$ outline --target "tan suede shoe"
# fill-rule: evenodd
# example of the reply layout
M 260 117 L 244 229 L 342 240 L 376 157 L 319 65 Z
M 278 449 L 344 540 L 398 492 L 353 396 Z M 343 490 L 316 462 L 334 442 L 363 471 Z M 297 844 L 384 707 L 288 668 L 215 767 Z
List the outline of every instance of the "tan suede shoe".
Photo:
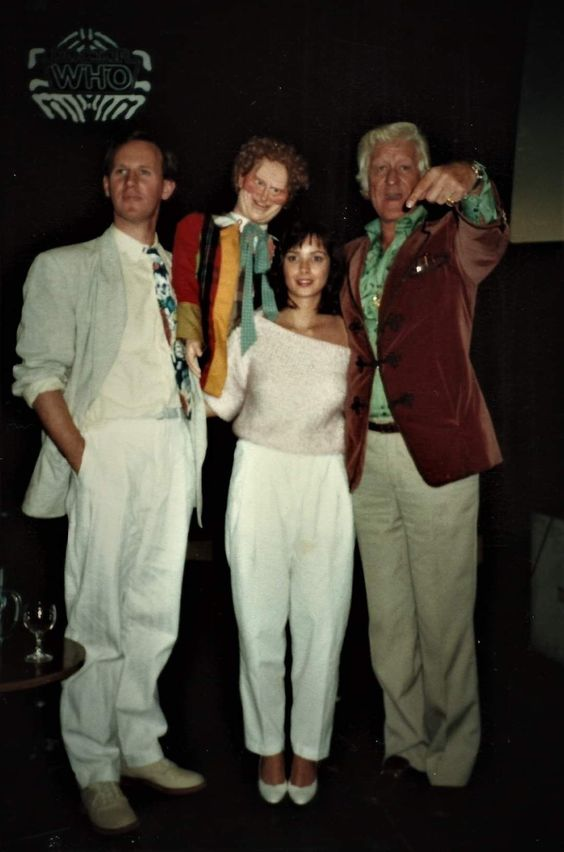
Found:
M 205 778 L 197 772 L 181 768 L 167 758 L 163 758 L 154 763 L 139 767 L 131 767 L 123 766 L 121 770 L 122 779 L 127 782 L 141 782 L 169 795 L 184 795 L 199 791 L 206 786 Z
M 128 833 L 138 828 L 139 824 L 137 817 L 117 783 L 113 782 L 97 782 L 83 789 L 81 793 L 82 802 L 92 825 L 97 832 L 110 835 Z

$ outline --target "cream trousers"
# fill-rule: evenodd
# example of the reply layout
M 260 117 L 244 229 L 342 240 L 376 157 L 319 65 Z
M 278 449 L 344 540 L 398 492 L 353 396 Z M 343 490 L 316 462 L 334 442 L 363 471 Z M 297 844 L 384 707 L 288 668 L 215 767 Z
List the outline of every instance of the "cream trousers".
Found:
M 435 488 L 427 485 L 417 471 L 401 435 L 369 432 L 363 478 L 353 497 L 356 531 L 364 570 L 369 616 L 369 633 L 372 665 L 383 691 L 385 712 L 385 755 L 403 755 L 416 769 L 426 772 L 432 785 L 462 786 L 469 780 L 481 737 L 473 619 L 476 589 L 477 547 L 478 475 Z
M 163 757 L 159 739 L 168 729 L 158 700 L 157 679 L 168 658 L 177 635 L 182 581 L 190 516 L 193 510 L 195 485 L 194 464 L 189 430 L 181 418 L 166 420 L 147 419 L 106 421 L 87 430 L 85 452 L 80 472 L 74 478 L 68 500 L 69 531 L 65 569 L 65 593 L 68 624 L 66 635 L 84 645 L 86 652 L 85 666 L 63 684 L 61 703 L 62 734 L 73 771 L 81 788 L 99 781 L 118 780 L 122 761 L 132 766 L 149 764 Z

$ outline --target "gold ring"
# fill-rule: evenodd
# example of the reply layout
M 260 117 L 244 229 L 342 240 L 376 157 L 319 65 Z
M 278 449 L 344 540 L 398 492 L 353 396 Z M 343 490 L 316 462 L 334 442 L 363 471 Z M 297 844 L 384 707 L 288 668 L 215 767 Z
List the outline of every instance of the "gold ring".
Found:
M 446 198 L 446 205 L 448 205 L 450 207 L 454 206 L 455 202 L 450 196 Z

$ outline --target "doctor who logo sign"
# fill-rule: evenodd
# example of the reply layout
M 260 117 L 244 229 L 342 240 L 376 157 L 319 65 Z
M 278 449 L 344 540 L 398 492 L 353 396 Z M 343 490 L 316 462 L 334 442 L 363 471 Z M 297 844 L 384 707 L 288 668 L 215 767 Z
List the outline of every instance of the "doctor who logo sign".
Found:
M 33 48 L 28 53 L 28 69 L 34 74 L 28 86 L 32 99 L 49 119 L 60 119 L 73 122 L 129 120 L 146 101 L 151 85 L 146 78 L 152 67 L 150 55 L 142 50 L 131 50 L 121 47 L 107 35 L 91 28 L 81 28 L 68 35 L 53 48 Z

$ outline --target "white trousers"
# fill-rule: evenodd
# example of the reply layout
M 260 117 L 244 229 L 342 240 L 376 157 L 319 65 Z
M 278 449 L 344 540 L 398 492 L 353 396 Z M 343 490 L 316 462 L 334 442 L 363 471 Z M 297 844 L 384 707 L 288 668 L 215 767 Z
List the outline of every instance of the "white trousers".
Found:
M 121 762 L 134 766 L 149 764 L 163 757 L 159 739 L 168 729 L 158 700 L 157 679 L 169 656 L 177 636 L 182 581 L 190 517 L 194 506 L 195 480 L 193 455 L 189 431 L 183 418 L 106 421 L 88 430 L 81 471 L 73 479 L 68 504 L 69 530 L 65 569 L 65 594 L 68 624 L 66 635 L 86 647 L 85 665 L 63 685 L 61 703 L 62 734 L 70 762 L 81 789 L 95 782 L 119 780 Z
M 231 570 L 234 607 L 239 629 L 240 655 L 240 688 L 244 717 L 245 741 L 248 749 L 263 756 L 284 752 L 286 624 L 290 624 L 292 665 L 291 677 L 293 698 L 290 723 L 290 734 L 293 752 L 309 760 L 320 760 L 329 754 L 338 681 L 340 654 L 350 607 L 354 543 L 352 507 L 342 455 L 309 455 L 285 453 L 241 440 L 237 444 L 229 492 L 226 522 L 226 551 Z
M 401 435 L 369 432 L 366 459 L 361 483 L 353 496 L 355 523 L 365 579 L 369 616 L 369 631 L 372 665 L 383 691 L 385 712 L 385 755 L 403 755 L 435 785 L 462 786 L 469 780 L 481 737 L 473 620 L 476 589 L 477 548 L 478 475 L 436 488 L 427 485 L 418 473 Z

